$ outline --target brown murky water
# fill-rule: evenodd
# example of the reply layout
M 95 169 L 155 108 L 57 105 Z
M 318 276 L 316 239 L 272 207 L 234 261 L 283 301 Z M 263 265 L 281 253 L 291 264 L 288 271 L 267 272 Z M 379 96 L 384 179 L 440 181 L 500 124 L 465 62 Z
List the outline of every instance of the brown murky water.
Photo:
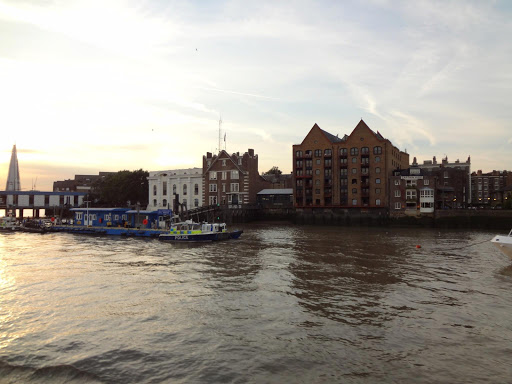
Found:
M 364 383 L 387 382 L 441 383 L 510 382 L 512 377 L 512 265 L 489 241 L 495 233 L 454 231 L 328 227 L 301 227 L 268 223 L 242 226 L 245 232 L 239 241 L 198 245 L 174 245 L 151 240 L 93 237 L 65 234 L 0 234 L 0 383 L 22 382 L 189 383 L 316 383 L 333 382 Z

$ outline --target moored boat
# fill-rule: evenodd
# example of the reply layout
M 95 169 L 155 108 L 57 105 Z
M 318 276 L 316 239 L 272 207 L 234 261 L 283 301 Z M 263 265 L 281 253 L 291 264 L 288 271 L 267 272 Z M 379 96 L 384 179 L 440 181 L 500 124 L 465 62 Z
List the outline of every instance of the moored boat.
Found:
M 23 232 L 36 233 L 44 234 L 48 231 L 49 227 L 47 227 L 44 223 L 36 221 L 27 221 L 21 226 L 20 226 L 19 230 Z
M 17 231 L 21 228 L 17 222 L 16 218 L 15 218 L 11 216 L 8 216 L 0 218 L 0 231 Z
M 508 235 L 504 236 L 505 235 L 496 235 L 491 241 L 495 246 L 512 260 L 512 230 L 511 230 Z
M 243 232 L 242 230 L 228 231 L 225 223 L 196 223 L 191 220 L 187 220 L 182 222 L 172 224 L 168 233 L 162 234 L 159 235 L 159 240 L 177 242 L 205 242 L 226 240 L 239 238 Z

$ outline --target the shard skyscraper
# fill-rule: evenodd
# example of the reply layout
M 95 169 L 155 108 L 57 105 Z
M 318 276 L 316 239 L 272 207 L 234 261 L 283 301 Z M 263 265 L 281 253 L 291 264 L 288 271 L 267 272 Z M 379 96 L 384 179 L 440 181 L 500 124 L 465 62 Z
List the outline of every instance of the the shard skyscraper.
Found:
M 21 190 L 19 170 L 17 155 L 16 145 L 14 145 L 12 151 L 11 160 L 10 160 L 8 176 L 6 186 L 6 191 L 19 191 Z

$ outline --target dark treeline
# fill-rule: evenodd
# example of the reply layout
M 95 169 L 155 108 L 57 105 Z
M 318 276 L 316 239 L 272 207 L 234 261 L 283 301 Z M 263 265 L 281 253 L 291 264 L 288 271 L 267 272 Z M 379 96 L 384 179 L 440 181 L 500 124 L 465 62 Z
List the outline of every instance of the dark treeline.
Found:
M 124 170 L 113 174 L 108 175 L 102 179 L 95 182 L 91 191 L 87 197 L 95 207 L 127 207 L 139 203 L 141 207 L 145 208 L 148 203 L 148 180 L 149 172 L 140 169 L 135 171 Z

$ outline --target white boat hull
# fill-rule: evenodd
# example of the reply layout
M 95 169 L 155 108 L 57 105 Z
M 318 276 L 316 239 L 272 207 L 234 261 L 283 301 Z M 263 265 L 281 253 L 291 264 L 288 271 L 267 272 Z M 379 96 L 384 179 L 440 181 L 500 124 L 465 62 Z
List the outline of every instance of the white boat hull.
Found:
M 495 246 L 512 260 L 512 238 L 509 234 L 509 236 L 496 235 L 491 241 Z

